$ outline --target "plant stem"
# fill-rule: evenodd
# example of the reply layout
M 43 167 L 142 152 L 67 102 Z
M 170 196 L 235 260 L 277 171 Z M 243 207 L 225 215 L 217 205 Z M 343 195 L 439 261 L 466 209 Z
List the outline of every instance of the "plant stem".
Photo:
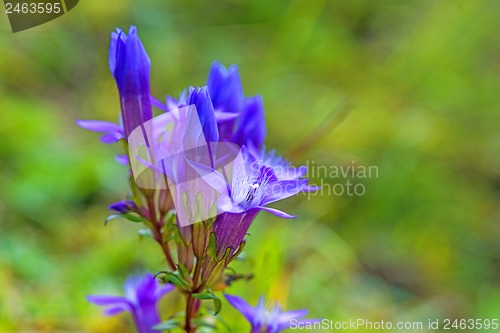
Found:
M 156 213 L 156 208 L 153 201 L 152 197 L 148 197 L 148 206 L 150 214 L 150 220 L 153 225 L 152 231 L 155 239 L 161 247 L 165 255 L 167 261 L 171 269 L 175 271 L 177 268 L 173 259 L 171 255 L 170 250 L 167 244 L 163 242 L 163 236 L 161 232 L 161 228 L 160 221 L 157 220 Z
M 193 319 L 194 302 L 194 298 L 192 294 L 188 294 L 187 297 L 186 311 L 185 330 L 188 333 L 195 333 L 195 327 L 191 326 L 191 319 Z
M 187 295 L 186 312 L 185 329 L 187 333 L 195 333 L 195 327 L 191 327 L 191 320 L 197 317 L 196 302 L 197 300 L 191 295 L 194 293 L 198 293 L 202 287 L 202 284 L 198 285 L 198 281 L 200 276 L 202 264 L 203 258 L 197 258 L 193 275 L 192 289 L 191 293 Z

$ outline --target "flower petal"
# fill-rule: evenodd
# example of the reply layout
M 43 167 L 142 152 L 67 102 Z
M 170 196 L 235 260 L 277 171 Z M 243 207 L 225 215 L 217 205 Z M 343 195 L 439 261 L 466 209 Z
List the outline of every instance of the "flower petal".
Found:
M 307 168 L 306 166 L 296 167 L 283 167 L 279 166 L 274 168 L 277 176 L 279 180 L 291 180 L 298 179 L 304 177 L 307 173 Z
M 110 51 L 110 56 L 115 55 L 114 69 L 112 73 L 115 79 L 120 94 L 120 98 L 124 131 L 126 138 L 132 133 L 132 131 L 146 122 L 152 119 L 152 112 L 150 88 L 150 72 L 151 62 L 137 33 L 136 26 L 131 26 L 127 36 L 122 39 L 123 31 L 117 38 L 117 43 L 113 44 L 113 36 Z M 114 62 L 110 61 L 110 67 Z M 111 49 L 115 45 L 115 50 Z
M 219 193 L 225 196 L 229 196 L 228 185 L 226 180 L 223 175 L 209 167 L 203 164 L 188 160 L 187 162 L 198 174 L 204 181 Z
M 215 118 L 218 124 L 223 122 L 236 119 L 239 115 L 238 113 L 234 113 L 219 111 L 221 110 L 216 110 L 215 112 L 214 110 Z
M 217 142 L 219 138 L 219 135 L 215 118 L 214 112 L 214 108 L 208 89 L 205 85 L 204 87 L 197 89 L 191 87 L 188 100 L 188 105 L 195 105 L 199 120 L 205 136 L 206 142 Z
M 108 62 L 111 73 L 114 73 L 116 66 L 117 52 L 116 52 L 119 46 L 119 44 L 122 44 L 126 42 L 127 35 L 126 37 L 126 35 L 121 29 L 117 28 L 116 31 L 111 33 L 110 45 L 108 58 Z
M 107 133 L 101 136 L 100 139 L 101 142 L 107 144 L 111 144 L 119 141 L 119 140 L 124 138 L 123 134 L 116 132 L 112 132 L 114 133 Z
M 244 316 L 249 322 L 253 324 L 255 321 L 256 317 L 258 313 L 257 309 L 249 304 L 244 300 L 240 297 L 226 294 L 224 295 L 226 299 L 226 300 Z
M 231 198 L 225 195 L 220 195 L 217 199 L 217 208 L 219 213 L 225 212 L 236 213 L 243 213 L 245 210 L 241 207 L 233 202 Z
M 126 166 L 130 165 L 129 164 L 129 159 L 127 155 L 115 155 L 115 161 L 120 164 Z
M 324 319 L 304 319 L 302 320 L 297 320 L 296 324 L 299 325 L 301 326 L 299 327 L 307 327 L 307 324 L 312 324 L 321 322 Z M 280 323 L 282 324 L 278 325 L 278 332 L 288 329 L 291 325 L 291 323 L 289 320 L 288 322 Z
M 104 308 L 103 314 L 106 316 L 110 316 L 118 314 L 124 311 L 130 311 L 131 309 L 130 305 L 126 304 L 121 305 L 111 306 L 105 309 Z
M 302 192 L 314 192 L 318 191 L 322 189 L 322 186 L 305 186 L 302 190 Z
M 122 200 L 117 202 L 116 202 L 109 205 L 108 208 L 115 211 L 119 213 L 126 213 L 137 209 L 137 207 L 133 201 L 129 200 Z
M 238 121 L 237 128 L 233 136 L 233 141 L 240 145 L 247 145 L 259 148 L 263 145 L 266 135 L 266 127 L 262 97 L 258 95 L 254 97 L 246 99 L 244 108 Z
M 165 295 L 169 293 L 175 289 L 175 286 L 171 284 L 164 284 L 166 285 L 161 285 L 157 286 L 157 288 L 155 292 L 155 297 L 158 301 L 160 299 Z
M 77 120 L 76 123 L 81 127 L 88 130 L 96 132 L 120 133 L 122 133 L 123 132 L 121 128 L 118 124 L 106 121 L 94 120 Z
M 288 219 L 292 219 L 297 217 L 297 215 L 291 215 L 284 212 L 280 210 L 268 207 L 260 206 L 254 208 L 258 209 L 263 210 L 273 214 L 279 217 Z
M 268 184 L 265 190 L 265 194 L 261 202 L 261 205 L 264 205 L 287 198 L 296 194 L 302 191 L 305 186 L 307 185 L 308 181 L 307 179 L 298 179 L 294 180 L 287 180 L 279 181 Z
M 241 114 L 244 102 L 244 94 L 237 66 L 233 65 L 227 68 L 218 62 L 214 62 L 211 67 L 207 81 L 207 86 L 215 109 L 225 112 L 236 114 Z M 235 119 L 221 122 L 218 125 L 218 130 L 221 141 L 227 141 L 231 142 L 235 124 Z
M 293 319 L 297 319 L 305 317 L 308 313 L 308 309 L 301 309 L 297 310 L 294 310 L 281 313 L 278 320 L 280 325 L 284 323 L 288 323 Z
M 128 302 L 126 298 L 122 296 L 118 296 L 98 295 L 89 295 L 87 296 L 86 297 L 87 301 L 96 305 L 102 306 L 106 306 L 122 304 L 128 304 Z

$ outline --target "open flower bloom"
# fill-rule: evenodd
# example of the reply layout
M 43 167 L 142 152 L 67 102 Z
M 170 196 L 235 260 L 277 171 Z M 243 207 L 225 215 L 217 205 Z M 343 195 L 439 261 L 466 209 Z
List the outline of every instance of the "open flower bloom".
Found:
M 114 315 L 126 311 L 131 313 L 137 329 L 138 333 L 149 333 L 158 332 L 151 328 L 161 322 L 157 308 L 157 304 L 162 297 L 174 289 L 174 285 L 162 285 L 155 279 L 153 275 L 149 273 L 143 276 L 135 276 L 128 278 L 125 284 L 125 296 L 91 295 L 87 296 L 87 300 L 93 304 L 105 307 L 104 314 L 108 316 Z
M 251 329 L 250 333 L 277 333 L 290 328 L 292 321 L 297 324 L 306 325 L 304 324 L 319 322 L 321 319 L 300 319 L 307 315 L 308 309 L 303 309 L 284 312 L 276 303 L 272 309 L 266 308 L 263 297 L 259 298 L 257 306 L 252 306 L 239 297 L 225 294 L 225 297 L 229 303 L 241 313 L 251 325 Z
M 305 173 L 303 168 L 297 169 L 271 163 L 265 164 L 266 158 L 256 159 L 244 146 L 234 160 L 229 171 L 224 174 L 205 165 L 192 163 L 193 167 L 207 184 L 211 186 L 220 194 L 217 200 L 218 215 L 213 225 L 213 229 L 216 239 L 216 252 L 218 258 L 231 257 L 241 244 L 250 226 L 258 212 L 262 210 L 269 212 L 283 218 L 292 218 L 296 217 L 276 209 L 265 206 L 269 204 L 292 196 L 306 189 L 308 180 L 302 177 Z M 228 179 L 228 173 L 232 179 Z

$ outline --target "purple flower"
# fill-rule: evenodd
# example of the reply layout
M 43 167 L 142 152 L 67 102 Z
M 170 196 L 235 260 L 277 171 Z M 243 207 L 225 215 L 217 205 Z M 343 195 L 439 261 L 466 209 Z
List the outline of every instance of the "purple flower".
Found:
M 149 78 L 150 72 L 150 60 L 139 38 L 135 27 L 131 25 L 128 35 L 120 29 L 112 32 L 108 59 L 110 70 L 117 84 L 120 95 L 122 114 L 120 124 L 96 120 L 77 120 L 77 124 L 83 128 L 92 131 L 106 133 L 100 138 L 103 143 L 113 143 L 128 137 L 133 130 L 152 118 L 152 98 L 150 94 Z
M 208 89 L 205 85 L 204 87 L 196 89 L 191 86 L 189 90 L 189 95 L 187 99 L 187 105 L 195 105 L 200 123 L 207 143 L 213 142 L 217 142 L 219 139 L 219 134 L 215 117 L 213 104 Z
M 151 65 L 150 60 L 137 34 L 136 27 L 131 26 L 128 35 L 120 29 L 112 33 L 108 59 L 110 70 L 117 84 L 119 90 L 125 137 L 128 137 L 133 130 L 152 118 L 152 109 L 150 91 L 150 69 Z
M 107 207 L 111 210 L 113 210 L 118 213 L 126 213 L 135 211 L 139 210 L 135 203 L 131 200 L 121 200 L 110 205 Z
M 224 114 L 234 115 L 233 119 L 226 119 L 219 123 L 220 138 L 231 141 L 234 129 L 235 121 L 234 117 L 240 114 L 243 107 L 244 99 L 243 90 L 237 66 L 233 65 L 226 69 L 226 67 L 216 61 L 212 65 L 207 81 L 207 87 L 213 102 L 214 109 Z
M 175 97 L 167 96 L 166 98 L 166 102 L 165 106 L 163 106 L 164 111 L 169 111 L 183 107 L 187 106 L 187 102 L 188 96 L 187 90 L 186 89 L 181 92 L 181 93 L 178 99 L 174 98 Z
M 282 310 L 276 303 L 272 309 L 266 308 L 263 297 L 259 298 L 258 304 L 254 307 L 250 305 L 240 297 L 225 294 L 225 297 L 229 303 L 241 313 L 251 325 L 251 329 L 250 333 L 277 333 L 290 328 L 292 321 L 298 324 L 302 324 L 315 323 L 321 321 L 318 319 L 300 319 L 307 315 L 308 311 L 307 309 L 303 309 L 284 312 Z
M 277 178 L 281 180 L 290 180 L 303 178 L 307 173 L 307 166 L 293 167 L 290 162 L 281 156 L 277 154 L 275 150 L 267 151 L 261 150 L 257 156 L 262 159 L 262 164 L 273 169 L 275 173 Z
M 196 163 L 191 163 L 192 166 L 205 182 L 217 191 L 220 195 L 217 201 L 218 215 L 213 227 L 217 242 L 215 248 L 220 259 L 230 247 L 229 258 L 243 241 L 250 225 L 259 211 L 264 210 L 283 218 L 292 218 L 296 217 L 276 209 L 265 206 L 269 204 L 292 196 L 307 188 L 308 179 L 302 179 L 303 171 L 298 172 L 286 171 L 294 169 L 279 167 L 271 163 L 265 164 L 266 158 L 256 159 L 244 147 L 233 162 L 232 169 L 232 177 L 231 182 L 222 174 L 204 165 Z M 281 180 L 278 175 L 282 176 Z
M 151 328 L 161 322 L 160 317 L 158 313 L 157 306 L 158 301 L 166 294 L 174 289 L 174 285 L 162 285 L 156 280 L 152 274 L 149 273 L 143 276 L 136 276 L 128 278 L 125 284 L 125 296 L 91 295 L 87 296 L 87 300 L 93 304 L 106 307 L 104 311 L 104 315 L 109 316 L 117 314 L 126 311 L 131 313 L 137 329 L 138 333 L 150 333 L 157 332 Z
M 199 121 L 205 135 L 206 142 L 217 142 L 219 139 L 219 134 L 216 119 L 216 113 L 214 110 L 214 106 L 207 85 L 200 88 L 189 87 L 189 90 L 183 90 L 178 99 L 170 96 L 166 96 L 166 104 L 162 104 L 161 102 L 155 100 L 154 102 L 155 106 L 167 112 L 180 109 L 190 105 L 195 105 L 198 115 Z
M 257 96 L 246 99 L 243 110 L 237 120 L 238 122 L 236 129 L 233 135 L 232 142 L 233 142 L 241 146 L 245 145 L 251 150 L 256 151 L 262 147 L 264 143 L 266 135 L 266 126 L 264 114 L 263 100 L 261 96 L 257 94 Z
M 226 141 L 235 143 L 241 146 L 245 145 L 250 149 L 260 149 L 264 143 L 266 132 L 263 104 L 261 96 L 257 96 L 249 98 L 245 98 L 237 66 L 233 65 L 228 68 L 216 61 L 212 65 L 207 81 L 207 87 L 213 102 L 221 141 Z

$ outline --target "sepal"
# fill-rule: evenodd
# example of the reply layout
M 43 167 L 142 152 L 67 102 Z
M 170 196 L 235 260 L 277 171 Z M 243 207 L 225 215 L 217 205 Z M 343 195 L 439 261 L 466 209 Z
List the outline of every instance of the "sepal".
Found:
M 138 223 L 142 222 L 146 222 L 148 221 L 144 218 L 134 213 L 124 213 L 120 214 L 113 214 L 107 217 L 104 223 L 106 226 L 108 223 L 108 222 L 114 219 L 123 218 L 132 222 Z

